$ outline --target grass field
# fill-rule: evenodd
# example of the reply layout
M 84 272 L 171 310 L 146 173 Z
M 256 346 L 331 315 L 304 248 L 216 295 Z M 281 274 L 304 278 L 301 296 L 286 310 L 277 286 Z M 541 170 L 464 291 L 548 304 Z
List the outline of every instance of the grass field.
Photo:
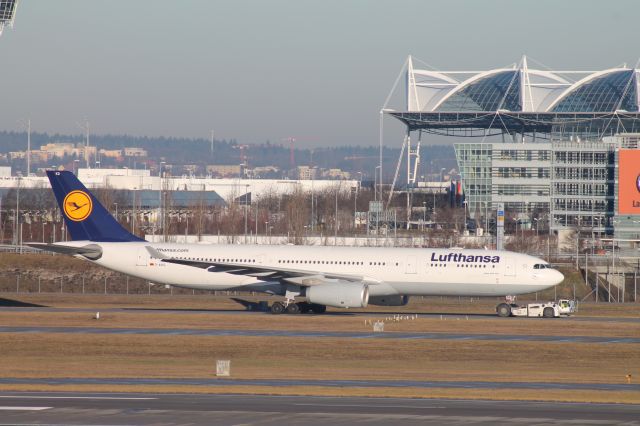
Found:
M 215 359 L 230 359 L 233 363 L 233 377 L 243 379 L 255 378 L 360 379 L 401 380 L 505 381 L 623 383 L 625 374 L 637 367 L 640 345 L 630 344 L 600 345 L 529 342 L 404 340 L 315 338 L 216 336 L 188 336 L 28 334 L 3 333 L 0 337 L 3 349 L 0 375 L 14 377 L 210 377 L 214 374 Z

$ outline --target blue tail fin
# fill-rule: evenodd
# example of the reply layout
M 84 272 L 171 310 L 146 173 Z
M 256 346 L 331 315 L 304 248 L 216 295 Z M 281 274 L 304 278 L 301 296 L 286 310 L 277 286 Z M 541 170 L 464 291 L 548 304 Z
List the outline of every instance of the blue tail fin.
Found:
M 46 171 L 55 196 L 70 234 L 73 240 L 85 240 L 107 242 L 145 241 L 132 234 L 122 227 L 77 178 L 74 174 L 68 171 Z

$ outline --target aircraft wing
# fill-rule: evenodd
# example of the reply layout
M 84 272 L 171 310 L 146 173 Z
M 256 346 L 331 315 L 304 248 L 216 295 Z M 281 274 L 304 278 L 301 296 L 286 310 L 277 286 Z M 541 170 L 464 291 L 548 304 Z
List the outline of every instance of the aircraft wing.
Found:
M 291 268 L 265 266 L 252 264 L 234 263 L 223 263 L 203 261 L 195 261 L 171 258 L 161 253 L 149 246 L 147 248 L 152 257 L 159 258 L 163 262 L 177 264 L 205 269 L 211 272 L 223 272 L 238 275 L 245 275 L 267 281 L 283 281 L 305 287 L 324 284 L 330 281 L 334 282 L 337 280 L 349 282 L 366 282 L 369 284 L 376 284 L 377 282 L 361 275 L 333 273 L 329 273 L 321 270 L 316 271 L 302 270 Z

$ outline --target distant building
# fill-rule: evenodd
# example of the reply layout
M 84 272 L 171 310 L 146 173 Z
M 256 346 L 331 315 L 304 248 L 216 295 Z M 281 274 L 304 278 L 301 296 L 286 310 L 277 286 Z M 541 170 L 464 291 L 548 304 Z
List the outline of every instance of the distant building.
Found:
M 8 155 L 10 160 L 23 159 L 27 158 L 26 157 L 26 152 L 24 151 L 12 151 L 8 153 Z
M 97 152 L 97 148 L 94 146 L 88 146 L 88 147 L 81 143 L 76 144 L 64 142 L 59 142 L 55 143 L 49 143 L 40 147 L 40 151 L 34 150 L 31 151 L 32 158 L 40 159 L 42 161 L 50 160 L 54 158 L 63 158 L 67 156 L 76 156 L 77 158 L 87 160 L 87 159 L 96 158 Z
M 497 207 L 498 203 L 504 203 L 505 210 L 515 214 L 519 213 L 548 212 L 550 200 L 551 144 L 547 143 L 524 144 L 512 143 L 460 143 L 454 145 L 458 163 L 464 183 L 464 191 L 468 205 L 469 216 L 477 220 L 481 217 L 486 221 L 493 217 L 492 213 Z
M 304 166 L 298 166 L 297 169 L 298 179 L 301 180 L 306 180 L 317 179 L 318 175 L 318 170 L 316 167 Z
M 251 169 L 247 169 L 245 172 L 245 176 L 253 178 L 272 178 L 278 176 L 281 170 L 276 166 L 263 166 L 261 167 L 255 167 Z
M 148 155 L 147 151 L 145 149 L 136 147 L 125 147 L 123 151 L 124 156 L 127 157 L 147 157 Z
M 197 173 L 198 169 L 199 166 L 195 164 L 186 164 L 184 165 L 183 166 L 183 171 L 188 174 L 192 175 Z
M 338 168 L 332 168 L 334 169 L 322 170 L 322 177 L 332 179 L 346 180 L 351 178 L 351 174 Z
M 206 168 L 207 173 L 214 176 L 223 177 L 238 177 L 242 176 L 243 172 L 243 165 L 208 165 Z
M 122 150 L 112 150 L 100 149 L 99 152 L 101 157 L 106 158 L 118 158 L 122 157 L 123 154 Z
M 74 143 L 49 143 L 40 147 L 40 151 L 47 153 L 48 158 L 55 158 L 53 157 L 61 158 L 73 155 L 75 147 Z
M 640 202 L 638 177 L 640 173 L 640 133 L 628 133 L 593 141 L 584 141 L 577 138 L 554 140 L 549 143 L 528 143 L 524 144 L 504 143 L 467 143 L 455 145 L 457 159 L 463 179 L 469 217 L 481 221 L 492 221 L 498 204 L 503 203 L 506 211 L 519 219 L 527 217 L 533 226 L 540 222 L 540 228 L 561 231 L 579 230 L 582 234 L 595 235 L 613 235 L 618 238 L 640 239 Z

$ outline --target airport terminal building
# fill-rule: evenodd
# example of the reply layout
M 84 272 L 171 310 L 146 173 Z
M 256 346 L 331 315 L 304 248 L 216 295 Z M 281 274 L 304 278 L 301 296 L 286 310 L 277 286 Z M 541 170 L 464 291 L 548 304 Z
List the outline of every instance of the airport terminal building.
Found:
M 407 111 L 387 111 L 406 125 L 408 140 L 414 133 L 476 138 L 473 142 L 455 143 L 455 150 L 466 198 L 469 217 L 488 227 L 499 205 L 504 204 L 507 216 L 521 224 L 542 230 L 579 230 L 581 234 L 631 239 L 640 239 L 640 69 L 623 66 L 599 71 L 554 71 L 529 67 L 527 58 L 523 57 L 518 63 L 508 67 L 484 71 L 438 71 L 414 68 L 410 57 L 407 62 Z

